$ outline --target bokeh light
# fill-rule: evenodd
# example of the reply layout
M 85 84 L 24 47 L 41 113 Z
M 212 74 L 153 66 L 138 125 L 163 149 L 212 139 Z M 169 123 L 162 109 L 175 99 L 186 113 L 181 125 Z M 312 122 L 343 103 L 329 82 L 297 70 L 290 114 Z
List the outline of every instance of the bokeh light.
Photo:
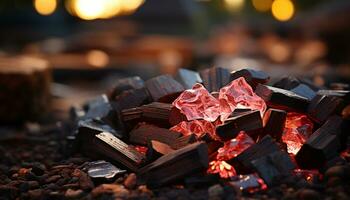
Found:
M 57 0 L 34 0 L 34 7 L 37 12 L 42 15 L 50 15 L 56 10 L 57 6 Z
M 280 21 L 286 21 L 290 20 L 293 16 L 295 11 L 293 2 L 289 0 L 275 0 L 272 4 L 272 13 L 275 18 Z
M 253 7 L 258 11 L 263 12 L 269 11 L 271 7 L 273 0 L 252 0 Z
M 244 5 L 244 0 L 224 0 L 225 8 L 226 6 L 227 10 L 232 11 L 237 11 L 242 9 Z
M 105 67 L 109 62 L 109 58 L 108 54 L 103 51 L 99 50 L 90 50 L 87 54 L 86 56 L 87 62 L 91 65 L 95 67 L 100 67 L 98 68 Z

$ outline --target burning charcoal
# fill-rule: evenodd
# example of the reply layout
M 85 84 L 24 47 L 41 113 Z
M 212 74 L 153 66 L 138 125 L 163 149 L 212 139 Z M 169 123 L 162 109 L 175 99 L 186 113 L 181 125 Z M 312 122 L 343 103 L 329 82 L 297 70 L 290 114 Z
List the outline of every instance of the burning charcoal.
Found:
M 287 112 L 286 112 L 282 110 L 275 109 L 269 108 L 271 109 L 268 109 L 264 116 L 263 120 L 264 128 L 263 127 L 264 134 L 268 134 L 272 136 L 274 138 L 279 141 L 281 140 L 284 129 L 287 116 Z
M 338 97 L 344 100 L 345 102 L 349 103 L 350 101 L 350 90 L 319 90 L 318 92 L 317 90 L 317 95 L 322 95 L 334 97 Z
M 148 145 L 147 155 L 147 159 L 150 161 L 153 161 L 162 156 L 173 152 L 174 151 L 175 151 L 172 147 L 166 144 L 155 140 L 151 140 Z
M 200 71 L 200 75 L 203 81 L 203 83 L 205 87 L 209 92 L 218 91 L 224 86 L 230 82 L 230 74 L 228 70 L 224 68 L 218 67 L 212 67 L 214 68 L 210 68 Z
M 182 136 L 182 134 L 181 133 L 162 128 L 157 127 L 152 125 L 145 124 L 141 124 L 130 132 L 129 135 L 129 141 L 132 143 L 142 145 L 146 145 L 152 140 L 156 140 L 170 145 L 172 143 L 178 138 Z
M 21 57 L 23 56 L 7 57 L 1 56 L 0 61 L 0 122 L 5 123 L 14 123 L 23 122 L 26 120 L 37 120 L 46 114 L 49 109 L 50 104 L 49 104 L 51 96 L 50 94 L 51 74 L 51 70 L 48 62 L 42 59 L 31 57 Z
M 145 84 L 147 89 L 153 100 L 154 101 L 169 103 L 173 102 L 178 96 L 181 92 L 185 90 L 183 86 L 175 80 L 169 75 L 161 75 L 148 80 L 147 80 Z
M 227 119 L 223 125 L 219 125 L 216 129 L 216 133 L 220 138 L 221 139 L 225 141 L 229 140 L 237 136 L 240 131 L 246 131 L 255 130 L 263 127 L 261 116 L 259 111 L 249 111 L 247 112 L 241 113 L 240 115 Z
M 224 146 L 223 147 L 218 149 L 217 160 L 229 160 L 235 157 L 248 148 L 255 143 L 249 136 L 242 131 L 241 131 L 236 138 L 232 139 L 229 141 L 225 142 Z
M 115 99 L 116 96 L 120 95 L 123 91 L 135 89 L 140 89 L 144 87 L 144 81 L 138 76 L 132 76 L 134 77 L 130 77 L 119 79 L 117 80 L 114 87 L 109 91 L 109 95 L 108 95 L 110 99 Z
M 264 85 L 259 84 L 256 89 L 255 91 L 258 96 L 265 100 L 270 107 L 286 110 L 294 110 L 305 111 L 310 101 L 306 98 L 296 94 L 293 92 L 282 89 Z
M 265 84 L 269 81 L 270 77 L 264 72 L 251 69 L 241 69 L 243 70 L 235 71 L 231 72 L 230 76 L 230 80 L 232 81 L 240 77 L 244 77 L 245 79 L 252 88 L 255 88 L 259 83 L 261 84 Z
M 183 148 L 170 153 L 163 156 L 152 163 L 144 167 L 140 171 L 140 177 L 148 186 L 155 187 L 161 186 L 175 181 L 183 178 L 194 173 L 203 171 L 208 168 L 208 162 L 209 164 L 208 156 L 208 152 L 207 145 L 202 142 L 196 142 L 198 143 L 191 144 Z
M 340 112 L 343 106 L 343 102 L 341 98 L 329 96 L 322 95 L 317 95 L 311 102 L 308 108 L 308 113 L 309 117 L 318 123 L 324 123 L 327 118 L 336 112 Z
M 96 161 L 88 163 L 87 170 L 88 174 L 92 179 L 99 180 L 99 179 L 106 180 L 110 180 L 114 179 L 117 175 L 120 175 L 126 173 L 126 170 L 122 170 L 116 167 L 110 163 L 102 160 L 98 160 L 100 161 Z
M 173 106 L 170 112 L 169 117 L 169 122 L 171 126 L 174 126 L 182 122 L 183 121 L 187 121 L 187 119 L 185 115 L 181 113 L 181 111 L 174 106 Z
M 233 164 L 238 172 L 241 173 L 252 172 L 254 168 L 253 164 L 252 166 L 252 161 L 260 158 L 267 155 L 280 150 L 279 146 L 275 143 L 271 137 L 272 136 L 266 135 L 268 136 L 263 137 L 259 142 L 251 146 L 242 152 L 237 156 L 228 162 Z
M 218 139 L 215 133 L 215 126 L 213 123 L 203 120 L 194 120 L 192 121 L 184 121 L 175 126 L 171 128 L 170 129 L 170 130 L 175 131 L 181 133 L 186 136 L 189 135 L 193 134 L 198 138 L 199 138 L 206 134 L 212 138 L 218 140 Z
M 198 72 L 192 71 L 193 70 L 183 69 L 179 69 L 175 78 L 177 81 L 183 85 L 185 89 L 190 89 L 197 83 L 202 83 L 202 80 Z
M 144 88 L 140 88 L 142 89 L 138 89 L 128 90 L 123 92 L 119 95 L 115 97 L 112 102 L 113 102 L 112 105 L 114 109 L 120 112 L 121 111 L 125 109 L 127 109 L 137 107 L 150 102 L 150 97 L 146 89 Z
M 316 92 L 311 89 L 310 87 L 305 84 L 299 84 L 298 86 L 290 90 L 290 91 L 295 93 L 301 96 L 305 97 L 309 100 L 311 101 L 316 95 Z
M 299 167 L 307 169 L 318 168 L 325 164 L 326 161 L 336 156 L 338 152 L 337 152 L 340 148 L 340 142 L 337 136 L 338 131 L 337 127 L 333 126 L 328 123 L 326 123 L 314 132 L 302 147 L 296 155 L 296 160 Z
M 212 174 L 219 174 L 220 177 L 226 179 L 236 176 L 237 174 L 234 168 L 229 164 L 224 161 L 213 161 L 209 163 L 209 167 L 207 171 L 207 173 Z
M 107 132 L 111 133 L 115 136 L 119 138 L 123 138 L 124 136 L 123 132 L 114 129 L 107 124 L 98 120 L 90 119 L 85 119 L 87 120 L 83 120 L 79 121 L 78 126 L 78 132 L 84 134 L 97 134 L 101 132 Z
M 229 184 L 236 188 L 240 189 L 242 191 L 247 192 L 251 192 L 263 190 L 267 189 L 267 187 L 263 180 L 255 174 L 249 174 L 247 175 L 240 175 L 236 178 L 239 180 L 236 180 L 229 182 Z
M 120 140 L 116 137 L 110 133 L 106 132 L 101 132 L 97 134 L 90 132 L 91 133 L 84 132 L 79 130 L 78 138 L 80 143 L 81 148 L 81 152 L 89 156 L 95 156 L 101 158 L 105 158 L 116 164 L 119 164 L 134 172 L 138 170 L 139 167 L 143 164 L 145 160 L 145 156 L 140 153 L 134 148 Z
M 179 149 L 184 147 L 197 141 L 196 136 L 194 134 L 190 134 L 190 135 L 183 136 L 176 139 L 171 145 L 172 148 L 175 149 Z
M 278 151 L 272 153 L 268 155 L 263 156 L 251 162 L 254 168 L 267 185 L 271 186 L 277 178 L 280 178 L 284 176 L 288 176 L 291 175 L 292 170 L 296 167 L 287 153 L 283 151 Z

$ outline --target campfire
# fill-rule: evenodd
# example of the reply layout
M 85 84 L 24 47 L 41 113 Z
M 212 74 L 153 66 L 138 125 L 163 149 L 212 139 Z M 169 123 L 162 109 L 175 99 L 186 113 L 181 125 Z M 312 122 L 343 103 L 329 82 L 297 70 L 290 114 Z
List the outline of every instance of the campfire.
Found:
M 342 117 L 341 113 L 349 99 L 349 91 L 320 89 L 305 80 L 289 77 L 283 78 L 271 86 L 268 75 L 264 72 L 248 69 L 231 72 L 223 68 L 211 68 L 198 72 L 180 68 L 176 76 L 161 75 L 145 81 L 136 76 L 118 80 L 113 88 L 105 94 L 87 103 L 80 108 L 76 107 L 71 109 L 71 117 L 77 123 L 76 146 L 79 151 L 89 157 L 110 162 L 108 169 L 131 172 L 137 174 L 137 184 L 144 184 L 151 188 L 195 182 L 204 183 L 215 180 L 247 192 L 253 193 L 281 183 L 284 178 L 300 177 L 308 181 L 322 178 L 325 169 L 345 154 L 346 130 L 346 121 Z

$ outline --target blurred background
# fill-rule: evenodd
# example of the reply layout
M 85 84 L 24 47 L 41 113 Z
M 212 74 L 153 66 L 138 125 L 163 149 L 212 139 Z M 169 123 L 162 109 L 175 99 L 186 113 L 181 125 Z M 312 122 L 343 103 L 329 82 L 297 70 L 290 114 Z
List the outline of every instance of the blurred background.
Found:
M 53 100 L 53 110 L 64 113 L 71 105 L 80 103 L 107 90 L 117 78 L 136 75 L 144 79 L 163 73 L 173 74 L 181 67 L 197 70 L 214 66 L 218 66 L 236 70 L 248 67 L 265 71 L 270 74 L 273 80 L 282 76 L 291 75 L 308 78 L 321 88 L 336 82 L 348 83 L 350 78 L 350 0 L 169 0 L 4 0 L 0 0 L 0 58 L 12 58 L 16 56 L 28 56 L 42 59 L 48 62 L 52 69 L 53 81 L 50 90 Z

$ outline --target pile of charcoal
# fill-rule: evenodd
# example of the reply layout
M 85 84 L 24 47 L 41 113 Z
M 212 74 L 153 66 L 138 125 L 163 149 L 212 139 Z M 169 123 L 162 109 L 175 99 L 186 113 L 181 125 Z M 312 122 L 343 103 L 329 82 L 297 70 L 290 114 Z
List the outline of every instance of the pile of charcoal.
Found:
M 237 198 L 312 199 L 349 199 L 350 184 L 350 145 L 348 132 L 350 90 L 344 85 L 338 89 L 319 88 L 307 80 L 293 77 L 285 77 L 274 83 L 269 83 L 270 78 L 265 72 L 248 69 L 231 72 L 223 68 L 211 68 L 198 72 L 180 68 L 176 76 L 161 75 L 145 81 L 138 77 L 132 77 L 116 80 L 115 86 L 104 94 L 79 107 L 72 107 L 70 114 L 74 132 L 64 140 L 64 151 L 69 152 L 69 156 L 43 170 L 43 174 L 52 174 L 42 181 L 47 185 L 53 183 L 57 186 L 55 193 L 49 193 L 44 197 L 52 199 L 54 195 L 67 198 L 136 199 L 179 199 L 233 199 Z M 28 176 L 36 167 L 30 167 L 13 170 L 17 176 Z M 0 187 L 0 191 L 9 191 L 9 187 Z M 64 177 L 66 182 L 56 185 Z M 40 184 L 36 188 L 42 188 Z

